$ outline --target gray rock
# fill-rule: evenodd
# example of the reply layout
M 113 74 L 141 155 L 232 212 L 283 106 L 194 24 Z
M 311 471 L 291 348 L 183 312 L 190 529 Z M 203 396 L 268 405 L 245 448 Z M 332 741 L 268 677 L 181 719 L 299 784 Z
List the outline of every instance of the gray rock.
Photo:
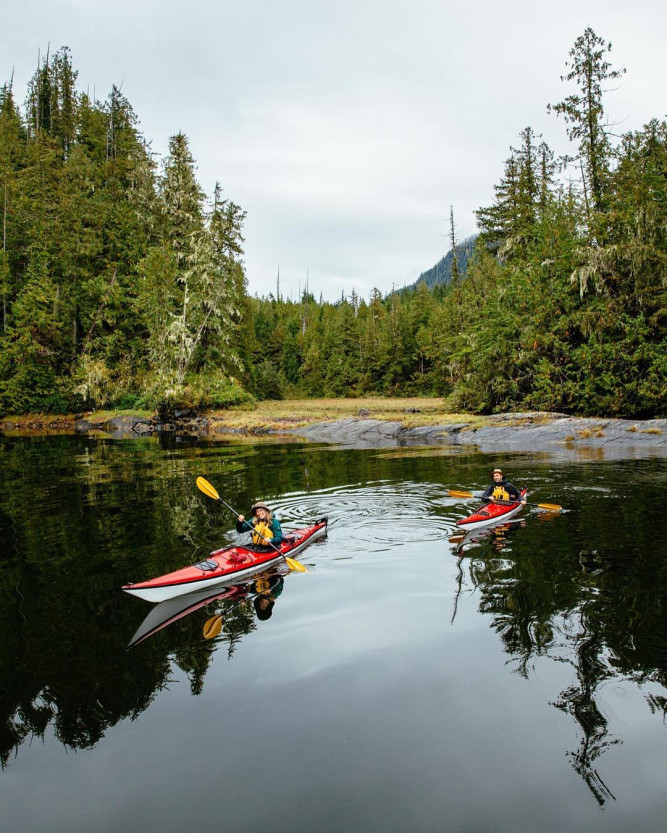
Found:
M 546 452 L 553 455 L 574 459 L 584 459 L 594 454 L 597 459 L 628 459 L 652 456 L 667 457 L 667 419 L 639 421 L 569 417 L 563 414 L 532 413 L 506 414 L 491 417 L 489 426 L 477 427 L 465 423 L 407 428 L 400 423 L 365 419 L 348 419 L 295 429 L 291 433 L 321 442 L 341 443 L 353 448 L 388 447 L 412 445 L 471 445 L 485 452 L 508 451 Z
M 134 433 L 141 435 L 152 434 L 155 432 L 155 427 L 147 421 L 140 421 L 134 424 L 133 429 Z
M 109 433 L 112 433 L 116 431 L 132 431 L 134 425 L 137 421 L 137 417 L 127 416 L 118 416 L 110 419 L 104 423 L 103 430 Z
M 103 430 L 110 434 L 114 438 L 131 438 L 134 436 L 142 436 L 152 434 L 156 431 L 156 426 L 153 420 L 130 415 L 124 415 L 111 418 L 104 423 Z

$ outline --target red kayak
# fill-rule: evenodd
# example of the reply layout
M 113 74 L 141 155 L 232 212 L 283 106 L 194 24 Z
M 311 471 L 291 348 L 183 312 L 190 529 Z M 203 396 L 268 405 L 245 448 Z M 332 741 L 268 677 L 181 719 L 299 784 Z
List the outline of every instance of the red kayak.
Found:
M 312 542 L 325 536 L 327 532 L 327 518 L 322 518 L 310 527 L 292 531 L 284 535 L 283 541 L 278 548 L 280 555 L 273 549 L 257 552 L 254 547 L 234 546 L 212 552 L 206 560 L 165 575 L 141 582 L 127 584 L 121 588 L 129 594 L 151 602 L 160 602 L 182 595 L 224 584 L 235 584 L 249 576 L 279 563 L 286 557 L 298 553 Z
M 507 521 L 511 517 L 519 512 L 523 507 L 520 501 L 503 501 L 501 502 L 491 502 L 481 507 L 470 515 L 457 521 L 457 527 L 466 531 L 483 528 Z M 520 493 L 521 498 L 527 497 L 527 491 L 524 487 Z

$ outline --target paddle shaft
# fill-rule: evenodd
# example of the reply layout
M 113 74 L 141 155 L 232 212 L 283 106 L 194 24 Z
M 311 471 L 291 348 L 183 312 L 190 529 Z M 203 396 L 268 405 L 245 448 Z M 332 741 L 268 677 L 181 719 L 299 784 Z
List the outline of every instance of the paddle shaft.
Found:
M 562 510 L 562 507 L 556 505 L 532 503 L 525 500 L 524 505 L 545 509 L 548 511 L 558 511 Z M 502 505 L 511 505 L 518 502 L 523 502 L 520 500 L 509 500 L 488 498 L 489 501 Z

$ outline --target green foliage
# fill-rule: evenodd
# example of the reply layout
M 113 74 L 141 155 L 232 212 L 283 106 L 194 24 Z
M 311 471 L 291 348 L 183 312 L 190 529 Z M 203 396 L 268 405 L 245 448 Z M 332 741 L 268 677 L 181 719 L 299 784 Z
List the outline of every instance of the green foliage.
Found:
M 145 397 L 144 401 L 157 410 L 164 416 L 168 416 L 178 409 L 229 408 L 239 406 L 252 406 L 255 401 L 254 397 L 242 388 L 239 384 L 220 374 L 209 376 L 202 374 L 197 374 L 186 378 L 183 385 L 165 389 L 155 387 L 151 394 Z
M 157 178 L 151 152 L 138 129 L 138 120 L 129 102 L 115 85 L 104 103 L 76 91 L 77 76 L 67 47 L 42 60 L 29 86 L 23 114 L 15 105 L 11 84 L 0 87 L 0 203 L 2 238 L 0 257 L 0 407 L 6 411 L 55 410 L 106 406 L 155 398 L 155 390 L 182 389 L 187 376 L 200 373 L 209 378 L 243 371 L 236 342 L 245 295 L 245 277 L 241 259 L 244 212 L 232 202 L 219 200 L 219 186 L 210 209 L 195 176 L 194 163 L 184 133 L 172 137 L 162 176 Z M 220 402 L 238 398 L 218 385 Z
M 283 379 L 280 373 L 270 361 L 266 359 L 253 366 L 251 378 L 253 391 L 259 400 L 271 399 L 276 400 L 284 399 Z
M 575 413 L 635 417 L 667 414 L 666 363 L 667 295 L 667 123 L 656 120 L 614 142 L 604 119 L 604 86 L 622 73 L 607 62 L 610 47 L 589 28 L 573 45 L 564 80 L 578 89 L 550 109 L 565 120 L 578 165 L 576 179 L 566 179 L 550 147 L 527 126 L 507 158 L 491 204 L 478 210 L 479 238 L 456 247 L 453 207 L 450 212 L 450 254 L 411 288 L 362 300 L 354 292 L 334 303 L 316 301 L 307 291 L 297 300 L 248 297 L 242 258 L 245 212 L 216 186 L 209 204 L 196 178 L 195 165 L 185 133 L 173 135 L 159 175 L 130 104 L 115 86 L 103 103 L 75 91 L 76 73 L 66 48 L 42 62 L 30 84 L 23 114 L 15 104 L 11 84 L 0 87 L 0 205 L 4 240 L 0 257 L 0 408 L 10 411 L 141 405 L 160 408 L 225 407 L 294 396 L 431 395 L 444 397 L 451 409 L 478 412 L 543 409 Z M 428 284 L 447 273 L 447 284 Z
M 561 102 L 549 107 L 556 113 L 562 116 L 568 125 L 568 137 L 578 143 L 579 158 L 584 172 L 584 194 L 589 209 L 603 213 L 610 170 L 611 143 L 608 126 L 605 122 L 603 98 L 605 83 L 619 79 L 625 73 L 625 69 L 614 70 L 605 57 L 611 50 L 611 45 L 598 36 L 588 27 L 577 40 L 570 52 L 570 61 L 566 63 L 568 71 L 562 80 L 576 82 L 579 91 L 568 96 Z

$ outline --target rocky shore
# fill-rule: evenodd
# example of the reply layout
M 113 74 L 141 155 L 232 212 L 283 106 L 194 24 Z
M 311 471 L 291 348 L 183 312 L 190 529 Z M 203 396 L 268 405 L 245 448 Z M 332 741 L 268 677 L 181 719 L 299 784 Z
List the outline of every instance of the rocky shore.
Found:
M 463 423 L 434 426 L 407 428 L 397 422 L 385 422 L 369 419 L 352 419 L 310 426 L 291 432 L 315 441 L 340 443 L 357 448 L 409 445 L 435 445 L 474 446 L 482 452 L 510 451 L 545 452 L 565 457 L 593 457 L 597 459 L 622 459 L 652 456 L 667 456 L 667 420 L 632 421 L 628 420 L 595 418 L 580 418 L 554 413 L 533 412 L 490 416 L 482 426 Z
M 0 421 L 0 431 L 25 434 L 48 433 L 74 433 L 118 439 L 139 438 L 163 433 L 212 439 L 223 435 L 294 435 L 318 442 L 336 443 L 355 448 L 372 448 L 429 445 L 473 446 L 484 452 L 509 451 L 544 452 L 572 458 L 623 459 L 667 455 L 667 420 L 630 420 L 571 417 L 563 414 L 539 412 L 504 414 L 487 417 L 482 424 L 471 422 L 415 427 L 407 427 L 400 422 L 374 419 L 364 415 L 301 427 L 268 428 L 260 427 L 231 429 L 220 420 L 188 411 L 177 412 L 167 421 L 154 417 L 126 415 L 95 419 L 95 415 L 68 417 L 44 417 L 28 418 L 20 422 Z

